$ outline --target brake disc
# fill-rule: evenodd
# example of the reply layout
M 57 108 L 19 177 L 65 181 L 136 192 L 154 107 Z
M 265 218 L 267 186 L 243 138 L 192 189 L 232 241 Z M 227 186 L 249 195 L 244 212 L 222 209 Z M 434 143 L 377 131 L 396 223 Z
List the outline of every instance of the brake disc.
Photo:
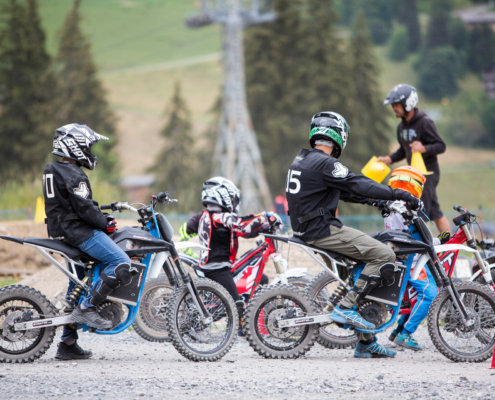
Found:
M 23 315 L 23 311 L 15 311 L 8 314 L 3 323 L 3 336 L 12 342 L 16 342 L 21 340 L 24 335 L 23 331 L 15 331 L 13 330 L 15 323 L 21 320 Z
M 472 308 L 466 308 L 466 312 L 470 320 L 475 322 L 470 326 L 465 326 L 459 317 L 459 322 L 454 331 L 454 334 L 459 337 L 465 339 L 472 338 L 479 332 L 481 324 L 480 322 L 480 318 L 477 312 Z
M 296 331 L 297 327 L 283 328 L 279 328 L 277 321 L 284 319 L 289 311 L 285 308 L 282 308 L 271 311 L 268 317 L 268 322 L 266 328 L 271 335 L 278 338 L 283 339 L 293 336 Z

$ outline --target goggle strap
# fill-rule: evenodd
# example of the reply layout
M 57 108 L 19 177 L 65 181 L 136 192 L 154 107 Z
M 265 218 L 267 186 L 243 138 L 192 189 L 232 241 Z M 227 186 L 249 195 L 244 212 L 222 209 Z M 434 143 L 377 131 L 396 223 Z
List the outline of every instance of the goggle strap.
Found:
M 396 175 L 398 176 L 391 177 L 389 182 L 395 181 L 399 181 L 408 182 L 418 186 L 422 189 L 424 188 L 423 184 L 422 184 L 416 180 L 410 177 L 406 176 Z

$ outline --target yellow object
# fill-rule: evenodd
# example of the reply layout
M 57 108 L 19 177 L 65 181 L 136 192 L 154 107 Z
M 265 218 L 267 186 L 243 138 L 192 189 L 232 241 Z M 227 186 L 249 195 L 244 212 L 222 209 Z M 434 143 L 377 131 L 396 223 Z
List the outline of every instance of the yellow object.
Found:
M 378 162 L 376 156 L 373 156 L 367 164 L 362 168 L 361 172 L 363 175 L 379 183 L 381 183 L 389 173 L 391 169 L 383 162 Z
M 422 156 L 420 152 L 414 152 L 412 155 L 411 162 L 411 166 L 416 168 L 424 175 L 430 175 L 434 173 L 426 170 L 426 167 Z
M 34 221 L 38 223 L 44 223 L 45 221 L 46 216 L 45 211 L 45 205 L 43 200 L 42 197 L 38 197 L 37 199 L 35 212 Z

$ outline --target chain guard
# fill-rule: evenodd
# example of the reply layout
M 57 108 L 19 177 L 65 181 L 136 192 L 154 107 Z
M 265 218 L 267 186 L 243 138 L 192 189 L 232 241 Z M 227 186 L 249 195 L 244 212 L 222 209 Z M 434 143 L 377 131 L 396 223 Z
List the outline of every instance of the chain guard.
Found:
M 386 307 L 383 303 L 379 303 L 372 301 L 368 301 L 360 304 L 359 311 L 360 315 L 367 321 L 375 325 L 376 329 L 384 323 L 385 323 L 386 319 L 387 312 Z

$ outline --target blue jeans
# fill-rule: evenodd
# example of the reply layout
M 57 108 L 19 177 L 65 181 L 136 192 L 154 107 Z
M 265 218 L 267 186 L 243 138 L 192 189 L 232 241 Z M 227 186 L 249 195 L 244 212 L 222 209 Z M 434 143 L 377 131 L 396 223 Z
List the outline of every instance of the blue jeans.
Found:
M 108 235 L 98 230 L 94 230 L 94 235 L 90 238 L 78 245 L 77 247 L 92 257 L 102 262 L 106 266 L 102 272 L 109 277 L 115 278 L 115 271 L 116 267 L 122 264 L 128 264 L 130 267 L 131 260 L 123 250 L 118 247 L 116 243 L 111 240 Z M 91 293 L 87 293 L 82 302 L 83 305 L 87 307 L 95 307 L 90 301 L 92 297 Z M 103 280 L 99 277 L 93 285 L 93 289 L 97 290 Z
M 108 235 L 99 230 L 94 230 L 94 235 L 77 246 L 80 249 L 95 259 L 99 260 L 105 265 L 106 265 L 103 271 L 108 277 L 115 277 L 115 268 L 121 264 L 131 264 L 131 261 L 125 252 L 118 247 L 116 243 L 111 240 Z M 78 339 L 77 331 L 70 328 L 66 325 L 64 328 L 61 340 Z M 82 302 L 86 307 L 94 307 L 90 300 L 93 296 L 89 293 L 87 293 Z M 80 280 L 84 275 L 84 270 L 80 267 L 75 269 Z M 92 287 L 97 290 L 102 281 L 99 277 Z M 75 285 L 71 280 L 69 283 L 68 295 L 71 292 Z
M 402 315 L 399 321 L 399 325 L 403 325 L 402 333 L 414 333 L 422 321 L 426 318 L 431 304 L 433 300 L 438 293 L 438 288 L 432 275 L 428 268 L 425 268 L 421 273 L 417 280 L 411 280 L 410 283 L 415 289 L 418 294 L 417 301 L 411 311 L 410 315 Z

